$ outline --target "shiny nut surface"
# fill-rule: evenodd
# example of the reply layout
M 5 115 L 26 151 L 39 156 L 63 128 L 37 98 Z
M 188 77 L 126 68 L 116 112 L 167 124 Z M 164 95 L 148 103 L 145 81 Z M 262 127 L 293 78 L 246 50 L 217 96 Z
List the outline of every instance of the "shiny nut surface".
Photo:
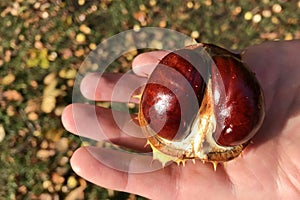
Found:
M 243 149 L 261 126 L 264 116 L 264 103 L 262 91 L 255 76 L 241 60 L 239 56 L 217 46 L 209 44 L 200 44 L 191 46 L 167 54 L 159 63 L 151 75 L 144 89 L 141 97 L 139 113 L 139 120 L 141 125 L 154 152 L 154 157 L 160 160 L 163 164 L 169 161 L 182 162 L 188 159 L 193 159 L 197 158 L 204 161 L 219 162 L 227 161 L 236 157 L 241 153 Z

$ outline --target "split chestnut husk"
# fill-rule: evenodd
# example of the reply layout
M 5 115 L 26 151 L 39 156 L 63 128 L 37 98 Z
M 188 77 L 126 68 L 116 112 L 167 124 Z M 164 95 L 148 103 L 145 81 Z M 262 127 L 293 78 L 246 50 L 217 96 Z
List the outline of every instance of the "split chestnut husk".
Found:
M 255 76 L 241 59 L 240 55 L 232 53 L 216 45 L 199 43 L 167 54 L 159 63 L 149 77 L 141 95 L 138 118 L 141 126 L 153 151 L 154 158 L 160 160 L 164 165 L 171 160 L 178 163 L 191 159 L 198 159 L 216 164 L 220 162 L 228 161 L 240 155 L 262 124 L 265 111 L 263 93 L 258 81 Z

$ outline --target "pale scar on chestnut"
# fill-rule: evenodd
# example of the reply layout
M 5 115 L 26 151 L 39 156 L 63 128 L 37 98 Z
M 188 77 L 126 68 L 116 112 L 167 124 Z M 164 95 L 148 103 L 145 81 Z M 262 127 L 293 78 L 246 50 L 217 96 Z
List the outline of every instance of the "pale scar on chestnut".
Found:
M 239 156 L 263 123 L 265 110 L 263 92 L 254 74 L 241 59 L 240 55 L 234 54 L 216 45 L 199 43 L 170 53 L 163 57 L 150 76 L 140 96 L 138 119 L 149 144 L 153 151 L 153 157 L 158 160 L 164 165 L 170 161 L 184 164 L 186 160 L 192 160 L 199 159 L 204 162 L 213 162 L 215 169 L 217 164 L 231 160 Z

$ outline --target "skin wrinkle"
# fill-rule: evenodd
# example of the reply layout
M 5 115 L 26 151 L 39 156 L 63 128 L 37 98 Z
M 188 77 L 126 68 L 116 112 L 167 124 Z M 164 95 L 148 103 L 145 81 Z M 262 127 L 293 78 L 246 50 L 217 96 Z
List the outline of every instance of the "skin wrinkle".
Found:
M 84 163 L 86 160 L 86 158 L 89 157 L 90 164 L 88 165 L 84 165 L 85 167 L 83 171 L 81 168 L 78 168 L 79 164 L 76 163 L 76 161 L 78 162 L 79 160 L 76 160 L 74 164 L 74 162 L 71 158 L 71 164 L 73 169 L 76 170 L 80 170 L 75 172 L 79 174 L 83 177 L 86 178 L 88 177 L 88 180 L 93 183 L 97 184 L 99 176 L 100 177 L 105 177 L 105 175 L 101 175 L 102 173 L 106 174 L 107 172 L 100 169 L 106 169 L 101 166 L 105 164 L 103 164 L 90 153 L 90 150 L 87 149 L 90 147 L 81 147 L 81 148 L 77 150 L 74 154 L 82 154 L 82 151 L 86 151 L 84 152 L 87 153 L 87 157 L 86 156 L 83 160 Z M 114 176 L 118 177 L 118 180 L 123 180 L 122 182 L 127 180 L 126 175 L 127 177 L 127 174 L 116 170 L 111 168 L 107 169 L 116 171 L 115 175 Z M 116 187 L 110 186 L 113 190 L 114 189 L 125 191 L 127 183 L 126 182 L 121 184 L 119 183 L 121 186 L 120 187 Z M 92 171 L 97 171 L 98 175 L 94 176 L 89 175 L 90 172 L 94 172 Z M 111 177 L 111 180 L 114 180 L 114 177 Z M 98 165 L 97 169 L 94 168 Z M 79 161 L 82 162 L 82 160 Z
M 277 162 L 273 164 L 276 166 L 280 165 L 278 164 L 278 160 L 274 159 L 273 158 L 274 155 L 279 155 L 278 150 L 278 148 L 273 149 L 275 148 L 273 147 L 278 147 L 278 142 L 275 138 L 272 142 L 273 143 L 272 147 L 273 145 L 272 157 L 272 161 Z M 273 180 L 275 180 L 274 183 L 274 190 L 271 191 L 276 192 L 276 194 L 277 196 L 279 192 L 278 187 L 278 185 L 276 180 L 276 176 L 277 172 L 273 172 L 273 171 L 269 173 L 272 175 Z M 262 163 L 264 167 L 267 170 L 265 171 L 269 171 L 268 166 L 268 162 L 267 164 L 266 160 L 262 160 Z
M 229 174 L 227 170 L 226 169 L 226 165 L 225 167 L 223 163 L 223 166 L 222 166 L 226 177 L 228 181 L 230 190 L 232 194 L 232 195 L 236 200 L 237 196 L 236 193 L 236 189 L 235 185 L 231 179 Z
M 216 170 L 222 170 L 222 173 L 224 173 L 224 182 L 225 184 L 225 181 L 228 186 L 228 188 L 231 192 L 232 196 L 229 198 L 232 200 L 234 199 L 232 198 L 237 199 L 236 190 L 236 189 L 235 185 L 231 179 L 229 174 L 226 168 L 227 167 L 223 165 L 225 164 L 222 164 L 217 166 L 220 166 L 216 168 L 218 169 Z
M 126 182 L 124 185 L 124 191 L 130 191 L 130 188 L 133 186 L 130 186 L 131 181 L 130 178 L 131 177 L 129 173 L 130 172 L 126 172 L 126 174 L 124 171 L 124 174 Z
M 225 180 L 228 186 L 228 190 L 230 190 L 232 195 L 230 198 L 232 200 L 234 198 L 236 199 L 237 198 L 235 189 L 237 189 L 234 186 L 234 184 L 231 179 L 227 171 L 225 166 L 223 165 L 219 168 L 221 168 L 222 172 L 224 175 L 223 174 L 224 180 L 225 183 Z
M 182 199 L 179 194 L 182 194 L 182 187 L 180 187 L 180 180 L 182 175 L 181 170 L 177 170 L 180 168 L 177 168 L 178 166 L 173 167 L 174 165 L 170 167 L 172 167 L 171 170 L 171 176 L 169 177 L 175 177 L 173 176 L 177 177 L 175 179 L 175 187 L 173 187 L 174 192 L 172 192 L 173 196 L 173 198 L 171 199 L 177 200 L 178 198 L 178 200 Z
M 129 181 L 129 177 L 130 177 L 127 171 L 125 174 L 125 172 L 123 173 L 120 172 L 120 176 L 122 176 L 122 178 L 120 178 L 120 180 L 124 180 L 123 187 L 121 185 L 122 190 L 121 188 L 120 191 L 130 191 L 128 189 L 130 188 L 128 187 Z M 113 170 L 115 170 L 114 168 Z
M 180 194 L 184 194 L 184 189 L 187 189 L 184 187 L 180 186 L 181 185 L 180 180 L 183 180 L 185 175 L 186 176 L 187 176 L 186 173 L 183 173 L 187 170 L 183 171 L 185 170 L 180 171 L 183 172 L 179 174 L 179 176 L 177 175 L 176 183 L 179 187 L 180 189 L 176 192 L 179 194 L 176 194 L 177 199 L 180 200 L 185 198 L 181 196 L 178 195 Z M 199 173 L 197 169 L 198 168 L 192 168 L 191 170 L 190 168 L 190 173 L 192 173 L 192 170 L 196 172 L 194 173 Z M 186 163 L 186 165 L 188 165 L 191 163 Z M 201 163 L 196 163 L 199 164 Z M 176 165 L 175 168 L 176 170 Z
M 284 198 L 286 193 L 287 193 L 287 185 L 290 185 L 290 183 L 284 172 L 284 170 L 282 166 L 281 162 L 278 162 L 278 172 L 277 176 L 278 176 L 279 193 L 281 198 Z M 289 186 L 288 188 L 290 188 Z
M 132 186 L 133 183 L 137 184 L 140 183 L 142 179 L 142 183 L 140 184 L 149 185 L 153 185 L 153 189 L 155 189 L 155 192 L 154 190 L 150 193 L 147 195 L 143 193 L 139 193 L 135 192 L 136 193 L 139 195 L 141 195 L 147 198 L 154 199 L 158 199 L 156 198 L 158 197 L 153 195 L 160 194 L 165 194 L 165 191 L 160 191 L 163 187 L 157 187 L 157 180 L 150 179 L 144 178 L 139 178 L 139 176 L 143 176 L 143 174 L 133 174 L 127 173 L 127 183 L 124 191 L 131 192 L 131 190 L 130 189 L 135 187 L 137 186 Z M 163 179 L 167 177 L 171 179 L 172 179 L 172 176 L 165 176 L 165 174 L 161 174 L 161 178 Z M 167 181 L 163 180 L 160 184 L 168 183 L 172 183 L 172 180 Z M 146 172 L 149 174 L 158 172 L 156 171 L 152 172 Z M 168 171 L 166 172 L 170 172 L 168 168 L 164 169 L 161 170 L 166 170 Z M 128 165 L 132 166 L 132 162 Z M 131 162 L 135 160 L 131 160 L 130 162 Z M 152 183 L 155 181 L 155 184 Z M 164 200 L 164 198 L 161 199 Z M 167 171 L 163 171 L 165 172 Z M 138 179 L 138 183 L 137 182 Z M 158 189 L 159 191 L 157 191 Z
M 300 194 L 300 188 L 299 183 L 300 185 L 299 181 L 300 180 L 288 174 L 287 175 L 289 180 L 292 185 L 292 187 L 294 191 L 296 194 L 297 195 L 299 196 Z M 297 170 L 298 172 L 299 175 L 299 170 Z
M 222 179 L 219 181 L 223 184 L 221 185 L 226 185 L 226 189 L 224 190 L 232 191 L 233 185 L 233 184 L 227 172 L 224 167 L 225 166 L 219 165 L 216 172 L 213 172 L 212 170 L 213 175 L 212 178 Z M 185 175 L 187 177 L 189 177 L 189 174 L 194 174 L 195 177 L 197 175 L 195 174 L 208 173 L 199 171 L 199 168 L 191 168 L 187 171 L 188 170 L 182 170 L 183 173 L 179 174 L 182 176 L 177 176 L 179 180 L 180 178 L 183 179 L 184 179 Z M 211 169 L 210 163 L 203 164 L 202 162 L 197 160 L 196 163 L 196 165 L 203 165 L 200 167 L 210 168 L 207 170 L 211 170 L 210 167 Z M 231 199 L 237 199 L 237 198 L 236 194 L 232 192 L 230 197 L 227 196 L 226 198 Z M 191 199 L 191 198 L 187 196 L 183 197 L 180 197 L 179 195 L 178 199 Z M 180 187 L 180 189 L 178 192 L 180 195 L 180 192 L 184 193 L 183 191 L 184 187 Z M 219 194 L 214 194 L 215 199 L 219 199 L 221 197 L 217 196 Z M 208 196 L 202 196 L 203 199 L 211 199 L 209 198 L 205 198 Z M 208 177 L 203 174 L 203 178 L 207 179 Z M 186 165 L 192 164 L 191 162 L 187 162 Z M 219 186 L 218 184 L 217 187 Z
M 244 179 L 243 178 L 239 176 L 238 177 L 234 176 L 235 180 L 234 178 L 232 181 L 233 182 L 235 187 L 235 195 L 237 199 L 241 199 L 240 198 L 246 190 L 256 191 L 257 190 L 256 188 L 264 188 L 264 182 L 260 182 L 261 178 L 255 175 L 257 172 L 257 168 L 253 169 L 252 167 L 248 168 L 249 164 L 247 161 L 247 160 L 244 160 L 246 162 L 240 161 L 236 161 L 239 162 L 243 162 L 244 164 L 242 168 L 243 168 L 243 174 L 247 176 L 246 178 L 253 181 L 249 182 L 241 182 L 239 181 Z M 246 159 L 247 155 L 246 154 L 250 153 L 250 151 L 253 151 L 260 150 L 253 148 L 250 149 L 252 150 L 248 149 L 247 152 L 243 154 L 245 155 L 244 158 Z M 248 187 L 251 186 L 251 183 L 256 183 L 255 189 Z M 258 163 L 257 164 L 257 165 L 261 165 L 261 163 L 259 162 L 264 162 L 264 159 L 263 161 L 253 161 Z M 264 194 L 269 192 L 271 191 L 267 191 L 264 189 L 265 193 L 261 192 L 258 194 Z M 233 170 L 235 169 L 230 169 L 230 165 L 229 167 L 229 170 Z M 265 171 L 269 171 L 267 167 Z M 242 185 L 243 187 L 238 187 Z M 258 153 L 262 153 L 260 152 L 256 152 Z M 256 154 L 256 153 L 255 151 L 254 154 Z M 258 183 L 258 186 L 256 186 L 257 185 Z
M 260 185 L 256 187 L 259 188 L 263 188 L 263 182 L 262 184 L 259 180 L 259 177 L 255 176 L 256 173 L 255 173 L 251 167 L 247 167 L 249 166 L 248 163 L 245 163 L 244 167 L 243 165 L 243 169 L 244 173 L 242 174 L 247 174 L 247 176 L 252 177 L 254 178 L 248 178 L 252 180 L 253 180 L 252 183 L 255 182 L 257 186 L 258 183 Z M 237 193 L 236 193 L 237 195 L 237 199 L 239 199 L 239 196 L 243 196 L 244 189 L 239 188 L 240 183 L 239 180 L 237 181 L 235 181 L 236 189 Z M 256 190 L 251 189 L 253 188 L 248 188 L 249 190 L 256 191 Z M 242 183 L 244 184 L 243 181 Z
M 278 146 L 282 149 L 279 155 L 279 159 L 278 166 L 280 169 L 281 174 L 278 174 L 278 177 L 282 179 L 281 180 L 282 184 L 286 187 L 287 185 L 291 186 L 288 188 L 292 188 L 296 195 L 299 195 L 300 193 L 300 182 L 298 179 L 298 185 L 297 187 L 292 179 L 291 181 L 291 175 L 284 172 L 286 171 L 284 166 L 290 166 L 291 169 L 295 169 L 297 170 L 298 177 L 300 177 L 300 172 L 297 166 L 298 165 L 293 162 L 294 159 L 290 156 L 292 155 L 287 154 L 285 148 L 284 148 L 286 144 L 280 145 L 282 144 L 278 144 Z M 284 197 L 285 191 L 282 191 L 281 193 L 283 196 L 281 197 Z M 287 184 L 284 183 L 287 182 Z M 294 170 L 290 170 L 292 171 Z M 284 188 L 283 186 L 282 188 Z

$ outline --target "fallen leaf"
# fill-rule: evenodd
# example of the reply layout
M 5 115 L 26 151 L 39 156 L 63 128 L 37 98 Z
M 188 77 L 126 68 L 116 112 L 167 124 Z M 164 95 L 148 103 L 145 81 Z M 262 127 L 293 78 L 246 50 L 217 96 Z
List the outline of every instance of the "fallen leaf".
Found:
M 66 179 L 62 176 L 54 172 L 52 175 L 51 179 L 53 183 L 58 184 L 62 184 L 65 180 Z
M 137 12 L 133 13 L 133 15 L 134 19 L 135 19 L 140 22 L 142 23 L 143 22 L 146 20 L 146 13 L 142 11 Z
M 1 82 L 2 85 L 9 85 L 13 83 L 15 79 L 15 75 L 11 73 L 10 73 L 4 77 L 3 78 Z
M 67 181 L 67 186 L 71 189 L 75 188 L 78 184 L 78 182 L 74 176 L 70 176 Z
M 86 188 L 80 187 L 77 188 L 73 190 L 66 196 L 65 200 L 83 200 L 84 198 L 84 189 Z
M 0 124 L 0 141 L 1 143 L 4 139 L 6 134 L 5 131 L 4 127 Z
M 55 150 L 48 150 L 42 149 L 37 152 L 37 157 L 42 160 L 46 160 L 50 157 L 54 156 L 55 154 Z
M 58 82 L 55 78 L 53 81 L 48 84 L 50 85 L 45 86 L 43 93 L 43 97 L 41 105 L 41 110 L 46 113 L 49 113 L 53 111 L 56 105 L 56 97 L 65 93 L 61 90 L 57 89 L 56 88 Z
M 84 55 L 85 53 L 84 49 L 79 49 L 77 50 L 76 50 L 74 54 L 75 54 L 76 57 L 80 57 Z
M 22 101 L 23 99 L 23 97 L 18 91 L 14 90 L 8 90 L 4 92 L 3 95 L 7 100 L 12 101 Z
M 65 61 L 66 60 L 73 56 L 73 54 L 71 50 L 66 48 L 67 49 L 64 49 L 61 51 L 62 57 Z
M 28 112 L 28 119 L 32 121 L 33 121 L 37 120 L 39 116 L 38 115 L 38 114 L 34 112 L 30 112 L 29 114 Z
M 69 146 L 69 140 L 67 138 L 63 137 L 64 138 L 60 138 L 56 143 L 55 142 L 56 148 L 59 152 L 66 152 L 68 150 Z
M 85 34 L 90 34 L 91 32 L 91 30 L 87 25 L 83 24 L 81 26 L 80 24 L 79 30 Z
M 77 74 L 77 70 L 70 68 L 72 69 L 64 69 L 66 68 L 63 69 L 59 71 L 59 76 L 62 78 L 69 79 L 73 79 L 75 78 Z
M 64 129 L 51 129 L 49 130 L 45 133 L 44 134 L 45 138 L 54 142 L 57 142 L 61 137 L 64 132 Z
M 40 200 L 52 200 L 52 196 L 50 194 L 46 193 L 42 193 L 39 197 Z
M 82 33 L 80 33 L 76 35 L 76 41 L 80 43 L 81 43 L 85 42 L 86 38 L 86 36 Z
M 56 79 L 56 73 L 49 73 L 43 80 L 43 81 L 45 85 L 49 85 L 50 83 Z
M 24 110 L 25 112 L 26 113 L 35 112 L 37 111 L 39 107 L 36 101 L 36 100 L 31 99 L 27 101 L 27 104 Z

